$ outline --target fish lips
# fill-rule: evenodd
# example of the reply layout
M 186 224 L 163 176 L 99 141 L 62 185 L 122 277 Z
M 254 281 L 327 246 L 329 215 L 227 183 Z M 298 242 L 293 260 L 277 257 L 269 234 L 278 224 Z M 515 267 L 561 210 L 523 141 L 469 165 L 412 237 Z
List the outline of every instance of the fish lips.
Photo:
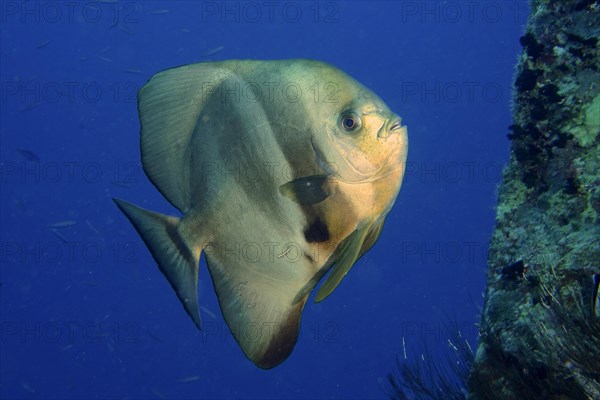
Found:
M 402 124 L 402 119 L 398 116 L 394 114 L 379 130 L 377 134 L 377 139 L 389 146 L 390 150 L 387 157 L 387 161 L 397 161 L 404 162 L 406 158 L 408 140 L 407 127 Z
M 377 138 L 384 139 L 395 133 L 400 133 L 405 130 L 405 126 L 402 125 L 400 116 L 395 115 L 387 121 L 379 130 L 377 134 Z
M 408 138 L 407 127 L 403 125 L 400 116 L 395 115 L 387 121 L 378 133 L 378 139 L 385 141 L 390 148 L 390 151 L 387 156 L 385 163 L 391 172 L 400 168 L 404 169 L 404 165 L 406 161 L 408 148 Z

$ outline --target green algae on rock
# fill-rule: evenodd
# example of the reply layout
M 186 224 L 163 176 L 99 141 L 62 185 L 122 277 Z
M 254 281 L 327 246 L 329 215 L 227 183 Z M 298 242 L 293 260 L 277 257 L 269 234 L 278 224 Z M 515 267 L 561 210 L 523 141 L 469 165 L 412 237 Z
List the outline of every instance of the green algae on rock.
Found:
M 533 0 L 527 31 L 520 40 L 524 50 L 519 60 L 515 82 L 513 120 L 508 137 L 512 140 L 510 161 L 504 172 L 488 263 L 486 298 L 480 325 L 480 341 L 469 379 L 469 399 L 600 399 L 600 320 L 596 309 L 600 268 L 600 11 L 600 2 L 587 0 Z

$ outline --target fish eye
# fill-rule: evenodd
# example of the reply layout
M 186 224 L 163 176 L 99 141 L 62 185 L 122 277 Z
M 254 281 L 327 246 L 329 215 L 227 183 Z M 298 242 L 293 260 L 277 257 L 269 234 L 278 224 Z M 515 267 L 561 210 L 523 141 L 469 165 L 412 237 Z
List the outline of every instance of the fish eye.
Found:
M 340 121 L 341 127 L 347 132 L 353 132 L 359 129 L 362 125 L 362 121 L 359 115 L 353 112 L 348 111 L 342 114 Z

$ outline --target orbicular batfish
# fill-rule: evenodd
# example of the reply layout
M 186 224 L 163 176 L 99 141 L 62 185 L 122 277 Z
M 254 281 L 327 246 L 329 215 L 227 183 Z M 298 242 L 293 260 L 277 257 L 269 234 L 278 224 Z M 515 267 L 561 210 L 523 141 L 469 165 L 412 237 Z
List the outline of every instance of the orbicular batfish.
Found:
M 204 253 L 224 318 L 246 356 L 261 368 L 273 368 L 288 357 L 297 341 L 302 310 L 315 285 L 329 271 L 314 300 L 321 301 L 334 290 L 352 266 L 376 241 L 401 186 L 407 152 L 407 129 L 379 97 L 340 70 L 325 63 L 308 60 L 255 61 L 233 60 L 186 65 L 157 73 L 138 92 L 138 108 L 141 127 L 141 152 L 143 168 L 149 179 L 167 200 L 181 212 L 181 217 L 168 216 L 146 210 L 121 200 L 114 200 L 134 226 L 195 324 L 201 326 L 197 293 L 199 260 Z

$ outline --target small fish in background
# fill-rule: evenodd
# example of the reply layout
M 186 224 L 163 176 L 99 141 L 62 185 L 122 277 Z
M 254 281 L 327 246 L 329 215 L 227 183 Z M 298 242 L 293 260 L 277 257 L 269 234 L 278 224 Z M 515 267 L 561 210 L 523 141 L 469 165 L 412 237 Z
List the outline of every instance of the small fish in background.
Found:
M 60 350 L 62 352 L 66 352 L 72 349 L 74 345 L 72 344 L 68 344 L 66 345 L 61 347 Z
M 30 150 L 19 148 L 17 150 L 20 154 L 23 157 L 27 160 L 33 162 L 39 163 L 41 161 L 39 156 L 37 154 Z
M 144 71 L 140 69 L 131 68 L 127 68 L 122 70 L 124 72 L 132 74 L 140 74 L 138 75 L 144 74 Z
M 18 111 L 21 112 L 27 112 L 35 109 L 40 106 L 43 102 L 38 100 L 34 100 L 33 102 L 22 105 L 20 105 Z M 30 161 L 34 161 L 39 162 L 39 157 L 35 159 L 37 156 L 32 152 L 28 150 L 23 149 L 18 151 L 20 151 L 25 157 L 30 159 Z M 16 77 L 15 82 L 25 82 L 25 84 L 29 84 L 33 82 L 38 79 L 38 75 L 34 75 L 26 80 L 21 80 L 21 77 Z M 24 153 L 30 153 L 28 154 L 23 154 Z
M 65 221 L 61 221 L 49 224 L 45 227 L 52 229 L 53 227 L 54 229 L 59 228 L 68 228 L 73 226 L 77 224 L 77 222 L 73 220 L 63 220 Z
M 42 49 L 46 47 L 50 42 L 50 40 L 44 40 L 36 45 L 36 49 Z
M 155 10 L 150 12 L 149 14 L 152 15 L 162 15 L 167 14 L 171 12 L 169 9 L 161 9 L 159 10 Z
M 94 233 L 98 235 L 102 235 L 101 234 L 99 231 L 90 221 L 86 219 L 85 222 L 89 229 Z
M 59 238 L 62 242 L 66 244 L 70 244 L 71 243 L 66 236 L 57 230 L 55 229 L 49 229 L 55 236 Z
M 153 340 L 157 342 L 162 343 L 163 341 L 162 337 L 160 337 L 157 333 L 152 330 L 148 329 L 147 332 L 148 336 L 153 339 Z
M 132 186 L 132 184 L 128 182 L 121 181 L 115 180 L 111 180 L 111 184 L 117 187 L 124 188 L 131 188 Z
M 122 25 L 120 25 L 118 26 L 119 30 L 120 30 L 128 34 L 129 35 L 133 35 L 133 31 L 130 29 Z
M 29 383 L 25 382 L 21 382 L 21 387 L 26 391 L 30 393 L 36 393 L 36 391 Z
M 159 399 L 165 399 L 167 398 L 158 388 L 154 387 L 151 390 L 154 395 Z
M 27 211 L 27 208 L 25 202 L 21 199 L 12 196 L 11 200 L 12 200 L 13 205 L 19 210 L 23 212 Z
M 200 376 L 195 375 L 193 376 L 189 376 L 183 377 L 179 379 L 178 380 L 179 383 L 189 383 L 197 381 L 200 379 Z
M 41 102 L 32 102 L 34 103 L 26 104 L 26 105 L 19 108 L 19 112 L 25 112 L 30 111 L 38 107 L 43 103 Z
M 178 48 L 175 53 L 175 54 L 179 54 L 183 52 L 184 50 L 184 48 Z
M 209 57 L 217 54 L 224 50 L 224 46 L 220 46 L 210 49 L 201 55 L 203 56 L 201 57 Z
M 113 63 L 115 62 L 111 59 L 107 57 L 103 56 L 99 56 L 100 60 L 104 61 L 108 63 Z
M 124 32 L 129 35 L 133 35 L 133 31 L 127 27 L 120 23 L 124 21 L 120 18 L 115 18 L 114 22 L 108 27 L 109 32 L 110 31 L 116 28 L 117 28 L 122 32 Z
M 206 313 L 208 315 L 214 319 L 217 319 L 217 316 L 211 311 L 205 307 L 204 306 L 200 306 L 200 309 Z
M 108 63 L 114 63 L 114 61 L 110 58 L 102 54 L 108 53 L 107 52 L 111 49 L 111 45 L 107 45 L 96 53 L 96 56 L 101 60 Z
M 116 350 L 114 344 L 111 342 L 106 342 L 107 347 L 108 349 L 111 353 L 115 353 Z

